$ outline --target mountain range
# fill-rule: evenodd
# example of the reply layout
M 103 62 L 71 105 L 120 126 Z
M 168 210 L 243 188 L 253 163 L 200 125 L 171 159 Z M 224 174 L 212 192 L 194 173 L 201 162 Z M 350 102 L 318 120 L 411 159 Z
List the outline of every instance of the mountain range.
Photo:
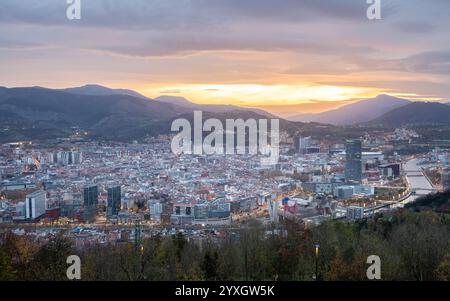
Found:
M 411 101 L 387 95 L 379 95 L 377 97 L 350 104 L 337 109 L 315 114 L 300 114 L 292 116 L 286 119 L 293 121 L 312 122 L 324 123 L 336 125 L 353 125 L 367 122 L 373 120 L 394 109 L 402 107 L 411 103 Z
M 394 109 L 367 123 L 367 125 L 374 125 L 388 127 L 396 127 L 408 125 L 420 126 L 445 124 L 450 124 L 450 104 L 445 104 L 433 102 L 414 102 L 404 106 Z
M 144 133 L 153 134 L 158 132 L 167 119 L 189 111 L 183 108 L 148 100 L 143 98 L 126 95 L 87 95 L 68 93 L 63 91 L 40 88 L 14 88 L 10 89 L 0 88 L 0 125 L 7 129 L 0 134 L 17 140 L 34 138 L 38 132 L 40 137 L 53 137 L 61 135 L 61 131 L 75 127 L 80 127 L 87 130 L 94 136 L 109 137 L 135 137 Z
M 312 114 L 297 114 L 287 118 L 292 121 L 311 122 L 323 123 L 343 126 L 352 125 L 375 125 L 394 126 L 450 123 L 450 118 L 447 114 L 450 107 L 450 103 L 442 103 L 418 101 L 414 102 L 410 100 L 395 97 L 387 95 L 378 95 L 377 97 L 360 101 L 332 110 L 320 113 Z
M 348 125 L 367 124 L 367 125 L 380 124 L 382 120 L 386 120 L 386 126 L 391 125 L 399 126 L 399 125 L 419 123 L 424 124 L 428 120 L 421 120 L 419 115 L 412 119 L 417 106 L 407 106 L 415 103 L 409 100 L 395 97 L 389 95 L 381 94 L 374 98 L 363 100 L 358 102 L 346 101 L 339 102 L 343 104 L 347 102 L 351 103 L 341 107 L 320 113 L 308 113 L 296 114 L 285 119 L 296 122 L 311 122 L 344 126 Z M 199 104 L 194 103 L 183 97 L 163 95 L 153 99 L 157 102 L 174 105 L 174 106 L 190 110 L 198 110 L 216 113 L 221 113 L 233 111 L 251 111 L 269 118 L 273 118 L 276 116 L 262 109 L 229 105 Z M 122 89 L 112 89 L 97 85 L 86 85 L 82 87 L 65 89 L 65 92 L 88 95 L 114 95 L 118 94 L 132 96 L 150 100 L 150 99 L 132 90 Z M 387 121 L 391 120 L 388 113 L 393 112 L 399 116 L 400 108 L 404 108 L 404 118 L 397 118 L 395 123 Z M 433 115 L 433 107 L 437 108 L 438 103 L 426 103 L 425 107 L 429 107 L 430 115 Z M 300 106 L 297 104 L 296 109 L 301 111 L 308 110 L 308 104 L 304 104 Z M 312 102 L 310 106 L 315 107 L 320 104 Z M 413 112 L 408 116 L 409 110 Z M 388 114 L 384 119 L 383 114 Z M 436 116 L 439 116 L 439 112 L 436 112 Z M 278 105 L 277 110 L 281 110 Z M 289 105 L 287 109 L 292 109 Z
M 249 119 L 274 118 L 272 114 L 260 109 L 240 107 L 231 105 L 218 105 L 196 104 L 182 97 L 162 96 L 152 100 L 134 91 L 125 89 L 112 89 L 97 85 L 87 85 L 82 87 L 55 90 L 40 87 L 14 88 L 0 87 L 0 141 L 10 141 L 52 138 L 67 136 L 74 127 L 79 127 L 88 132 L 91 137 L 122 140 L 136 139 L 170 132 L 171 121 L 182 116 L 190 116 L 195 109 L 206 112 L 205 116 L 216 117 L 220 119 L 233 118 Z M 406 125 L 450 124 L 450 106 L 439 103 L 415 102 L 386 95 L 381 95 L 374 98 L 354 103 L 324 113 L 303 115 L 287 120 L 281 119 L 282 128 L 287 130 L 303 128 L 313 129 L 317 123 L 332 124 L 341 126 L 354 125 L 369 127 L 375 126 L 396 127 Z M 331 127 L 319 125 L 322 131 Z M 314 122 L 309 125 L 297 121 Z
M 127 89 L 113 89 L 105 87 L 100 85 L 93 84 L 90 84 L 79 87 L 69 88 L 59 90 L 61 91 L 69 93 L 83 95 L 99 96 L 122 95 L 126 95 L 145 99 L 149 99 L 141 94 L 135 91 Z
M 267 118 L 270 114 L 258 109 L 249 109 L 233 106 L 211 105 L 199 105 L 192 103 L 185 99 L 166 96 L 153 100 L 133 91 L 124 89 L 111 89 L 96 85 L 87 85 L 82 87 L 56 90 L 39 87 L 11 88 L 0 87 L 0 141 L 9 141 L 52 138 L 66 136 L 75 127 L 79 127 L 88 132 L 90 136 L 108 139 L 127 140 L 162 134 L 170 132 L 170 126 L 173 120 L 197 110 L 214 113 L 231 118 L 231 115 L 222 113 L 233 112 L 232 116 L 252 116 L 256 119 Z

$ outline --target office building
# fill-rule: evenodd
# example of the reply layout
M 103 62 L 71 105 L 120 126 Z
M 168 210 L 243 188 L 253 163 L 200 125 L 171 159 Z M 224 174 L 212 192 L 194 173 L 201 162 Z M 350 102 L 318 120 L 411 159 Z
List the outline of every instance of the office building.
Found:
M 45 215 L 47 207 L 46 191 L 38 191 L 33 193 L 26 196 L 25 205 L 25 215 L 26 219 L 29 219 L 33 220 Z
M 311 137 L 296 137 L 294 142 L 296 151 L 301 154 L 306 154 L 307 152 L 308 147 L 310 147 L 311 143 Z
M 98 203 L 98 186 L 94 185 L 92 186 L 88 186 L 84 188 L 84 195 L 83 193 L 84 199 L 84 206 L 96 206 Z
M 347 219 L 351 221 L 354 221 L 359 220 L 364 218 L 364 208 L 359 206 L 350 206 L 348 207 L 347 208 Z
M 398 163 L 390 163 L 392 164 L 388 164 L 380 165 L 379 167 L 381 174 L 386 177 L 399 177 L 400 175 L 400 164 Z
M 173 205 L 173 212 L 170 218 L 171 223 L 174 224 L 181 225 L 190 224 L 192 223 L 193 215 L 193 207 L 195 206 L 189 203 L 178 203 Z
M 94 220 L 97 213 L 98 197 L 98 187 L 96 186 L 88 186 L 84 188 L 84 205 L 83 218 L 85 222 L 91 222 Z
M 117 216 L 121 208 L 121 187 L 119 186 L 114 186 L 116 187 L 111 187 L 107 189 L 107 216 L 109 217 L 113 216 Z
M 345 178 L 348 183 L 361 183 L 362 179 L 362 143 L 360 139 L 346 140 L 346 153 L 345 174 Z
M 339 199 L 351 199 L 354 193 L 354 186 L 339 186 L 334 189 L 334 196 L 335 196 Z
M 153 220 L 160 222 L 161 220 L 161 215 L 163 212 L 163 206 L 159 201 L 151 200 L 150 200 L 148 205 L 150 213 L 150 218 Z

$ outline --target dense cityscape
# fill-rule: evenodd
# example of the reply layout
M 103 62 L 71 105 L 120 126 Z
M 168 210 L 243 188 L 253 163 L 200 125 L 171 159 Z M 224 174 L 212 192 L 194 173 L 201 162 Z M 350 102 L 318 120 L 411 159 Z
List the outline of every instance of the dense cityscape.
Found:
M 56 233 L 58 228 L 71 229 L 66 233 L 80 245 L 92 242 L 114 242 L 158 233 L 169 234 L 182 231 L 194 236 L 202 236 L 202 229 L 220 229 L 238 225 L 246 220 L 257 219 L 264 224 L 277 223 L 285 219 L 296 221 L 308 227 L 330 219 L 358 220 L 403 206 L 421 196 L 450 188 L 450 153 L 436 146 L 431 152 L 418 156 L 402 156 L 389 151 L 389 142 L 406 141 L 418 136 L 414 131 L 402 128 L 378 137 L 350 139 L 336 145 L 302 136 L 290 137 L 284 132 L 280 162 L 273 166 L 261 166 L 258 156 L 249 155 L 233 156 L 218 155 L 210 156 L 174 155 L 170 149 L 170 137 L 162 135 L 149 144 L 134 143 L 130 144 L 90 142 L 83 142 L 77 137 L 55 141 L 50 146 L 24 142 L 3 144 L 1 150 L 2 194 L 0 208 L 0 222 L 4 225 L 13 225 L 18 233 L 43 237 Z

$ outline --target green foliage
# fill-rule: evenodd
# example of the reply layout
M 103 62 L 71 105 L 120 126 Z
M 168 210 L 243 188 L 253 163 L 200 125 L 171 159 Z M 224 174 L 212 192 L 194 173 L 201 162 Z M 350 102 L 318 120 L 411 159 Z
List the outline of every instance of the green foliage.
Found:
M 10 257 L 5 254 L 0 254 L 0 281 L 11 281 L 16 279 L 16 273 L 13 267 L 12 261 Z
M 450 190 L 443 192 L 439 192 L 435 194 L 431 194 L 426 196 L 424 196 L 418 199 L 413 203 L 405 205 L 409 208 L 413 209 L 417 211 L 426 210 L 432 210 L 444 212 L 450 212 Z
M 205 253 L 201 266 L 203 272 L 206 280 L 217 280 L 218 272 L 218 252 L 216 251 L 212 251 L 212 252 L 209 250 L 205 252 Z
M 30 265 L 30 269 L 32 272 L 32 280 L 57 281 L 67 280 L 66 271 L 68 266 L 66 262 L 68 256 L 75 254 L 71 241 L 61 236 L 56 236 L 43 245 L 33 258 Z

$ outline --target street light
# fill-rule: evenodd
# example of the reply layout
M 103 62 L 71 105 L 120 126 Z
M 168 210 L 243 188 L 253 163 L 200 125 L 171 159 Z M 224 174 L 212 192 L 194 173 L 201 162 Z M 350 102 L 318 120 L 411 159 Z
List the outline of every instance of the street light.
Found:
M 318 265 L 319 251 L 320 247 L 319 243 L 315 243 L 315 280 L 318 281 Z

